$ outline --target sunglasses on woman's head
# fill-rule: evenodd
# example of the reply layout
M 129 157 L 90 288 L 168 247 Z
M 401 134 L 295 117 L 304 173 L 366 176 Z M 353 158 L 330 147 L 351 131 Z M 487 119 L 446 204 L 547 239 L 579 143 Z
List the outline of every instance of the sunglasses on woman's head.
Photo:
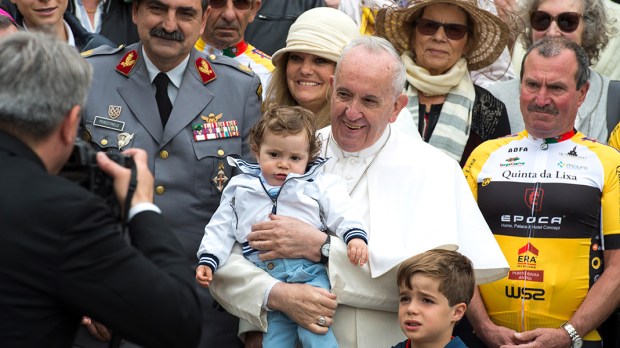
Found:
M 538 31 L 545 31 L 551 26 L 551 22 L 555 21 L 559 29 L 564 32 L 569 33 L 575 31 L 579 25 L 580 21 L 583 16 L 581 14 L 574 12 L 567 12 L 561 13 L 556 16 L 553 16 L 546 12 L 542 11 L 533 11 L 530 16 L 530 21 L 532 28 Z
M 253 0 L 234 0 L 232 1 L 234 8 L 235 8 L 239 10 L 246 10 L 251 8 Z M 213 8 L 222 8 L 226 6 L 227 6 L 227 4 L 228 0 L 210 0 L 209 2 L 209 6 Z
M 459 40 L 463 38 L 469 31 L 469 29 L 466 25 L 450 23 L 442 23 L 427 19 L 423 18 L 418 18 L 414 23 L 416 27 L 418 32 L 423 35 L 431 36 L 435 34 L 440 27 L 443 27 L 445 34 L 449 39 L 454 40 Z

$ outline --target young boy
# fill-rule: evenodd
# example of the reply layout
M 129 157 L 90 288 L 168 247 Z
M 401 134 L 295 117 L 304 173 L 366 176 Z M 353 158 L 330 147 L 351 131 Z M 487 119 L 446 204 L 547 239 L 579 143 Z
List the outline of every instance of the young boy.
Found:
M 244 256 L 279 280 L 288 282 L 303 283 L 330 289 L 329 279 L 324 265 L 304 259 L 279 259 L 267 261 L 259 261 L 258 251 L 250 247 L 247 238 L 253 224 L 268 219 L 271 213 L 295 217 L 320 229 L 333 231 L 348 244 L 348 257 L 354 265 L 364 265 L 368 258 L 367 237 L 361 216 L 354 210 L 345 185 L 338 176 L 320 172 L 320 167 L 327 161 L 317 156 L 321 146 L 316 136 L 316 121 L 313 113 L 300 107 L 279 107 L 271 105 L 250 133 L 250 144 L 258 164 L 250 164 L 242 160 L 227 158 L 230 164 L 238 167 L 242 173 L 232 178 L 222 195 L 221 204 L 205 228 L 205 233 L 198 251 L 199 265 L 196 271 L 196 279 L 200 285 L 207 287 L 218 267 L 226 262 L 235 241 L 242 243 Z M 298 326 L 282 313 L 272 310 L 268 315 L 268 331 L 263 338 L 263 347 L 294 347 L 298 336 L 304 347 L 339 347 L 331 330 L 325 335 L 318 335 Z
M 457 348 L 466 347 L 464 343 L 457 337 L 452 338 L 453 327 L 463 316 L 474 292 L 475 280 L 472 264 L 468 258 L 455 251 L 435 249 L 414 256 L 402 263 L 397 274 L 397 283 L 399 287 L 399 310 L 398 315 L 401 328 L 408 339 L 391 348 Z

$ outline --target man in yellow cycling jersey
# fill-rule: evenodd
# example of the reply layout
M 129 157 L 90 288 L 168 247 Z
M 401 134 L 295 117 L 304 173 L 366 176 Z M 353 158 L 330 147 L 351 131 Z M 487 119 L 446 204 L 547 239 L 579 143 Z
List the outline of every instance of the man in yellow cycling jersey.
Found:
M 526 129 L 517 134 L 483 143 L 473 152 L 464 168 L 465 174 L 482 212 L 510 265 L 510 272 L 505 279 L 479 286 L 470 305 L 467 315 L 477 335 L 490 347 L 508 346 L 593 348 L 602 346 L 601 338 L 596 329 L 620 303 L 620 153 L 586 136 L 573 128 L 577 112 L 588 91 L 588 60 L 582 48 L 566 39 L 561 38 L 544 38 L 531 46 L 524 59 L 521 80 L 520 105 Z

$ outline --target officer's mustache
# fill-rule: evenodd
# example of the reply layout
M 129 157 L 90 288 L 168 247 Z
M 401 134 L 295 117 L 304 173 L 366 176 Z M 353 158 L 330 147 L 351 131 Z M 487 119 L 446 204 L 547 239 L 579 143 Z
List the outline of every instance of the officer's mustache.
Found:
M 162 38 L 162 39 L 178 41 L 182 41 L 184 40 L 184 36 L 182 32 L 178 30 L 176 30 L 172 32 L 167 32 L 160 26 L 154 28 L 150 31 L 150 35 L 156 37 Z
M 555 107 L 554 105 L 550 104 L 543 106 L 539 106 L 535 104 L 529 104 L 527 110 L 531 112 L 535 112 L 544 113 L 552 115 L 558 115 L 559 111 Z

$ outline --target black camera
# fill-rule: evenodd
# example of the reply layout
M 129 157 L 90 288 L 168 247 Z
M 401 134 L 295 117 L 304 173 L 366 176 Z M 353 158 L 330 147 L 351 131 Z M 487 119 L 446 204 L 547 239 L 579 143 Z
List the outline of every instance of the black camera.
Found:
M 113 184 L 113 180 L 99 168 L 96 159 L 96 152 L 88 143 L 77 137 L 72 153 L 64 166 L 61 170 L 60 175 L 76 183 L 99 196 L 103 198 L 107 205 L 110 206 L 116 217 L 120 218 L 121 214 L 120 210 L 120 206 L 115 194 Z M 132 162 L 132 158 L 116 152 L 106 153 L 110 159 L 127 168 L 131 168 Z

